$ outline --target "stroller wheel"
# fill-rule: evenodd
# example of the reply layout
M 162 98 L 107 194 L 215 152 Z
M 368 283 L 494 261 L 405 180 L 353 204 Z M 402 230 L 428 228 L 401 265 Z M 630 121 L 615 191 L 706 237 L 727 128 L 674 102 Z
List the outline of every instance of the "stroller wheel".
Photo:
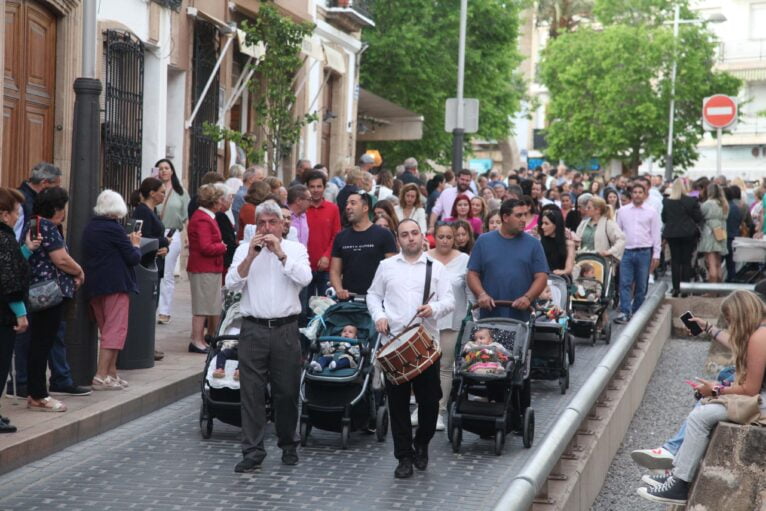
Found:
M 389 422 L 388 411 L 387 406 L 383 405 L 377 408 L 376 419 L 376 437 L 378 442 L 382 442 L 385 441 L 388 429 Z
M 505 432 L 501 429 L 497 429 L 495 437 L 494 453 L 498 456 L 502 454 L 505 442 Z
M 610 321 L 607 321 L 605 326 L 603 330 L 603 334 L 604 338 L 606 344 L 610 344 L 612 331 L 612 325 Z
M 574 364 L 575 358 L 575 347 L 574 340 L 571 334 L 567 333 L 566 336 L 566 345 L 569 364 L 570 366 Z
M 345 423 L 342 427 L 341 436 L 341 449 L 345 450 L 348 448 L 348 444 L 350 433 L 350 425 Z
M 212 436 L 213 426 L 213 421 L 212 417 L 209 417 L 207 407 L 205 401 L 202 402 L 200 412 L 199 423 L 201 435 L 204 439 L 208 439 Z
M 462 429 L 458 426 L 453 426 L 452 433 L 452 448 L 454 453 L 460 453 L 460 447 L 462 440 Z
M 306 446 L 308 437 L 310 434 L 312 428 L 311 424 L 307 421 L 300 421 L 300 446 Z
M 447 419 L 446 430 L 449 443 L 453 441 L 453 416 L 456 412 L 456 403 L 453 401 L 448 403 L 447 408 Z
M 534 438 L 534 426 L 535 422 L 534 415 L 534 410 L 528 407 L 524 413 L 522 441 L 525 448 L 531 448 Z

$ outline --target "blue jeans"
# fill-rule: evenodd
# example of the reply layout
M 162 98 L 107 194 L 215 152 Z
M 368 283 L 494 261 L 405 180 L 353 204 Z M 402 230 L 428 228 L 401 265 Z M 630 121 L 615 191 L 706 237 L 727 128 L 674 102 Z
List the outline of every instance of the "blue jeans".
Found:
M 620 264 L 620 277 L 619 281 L 620 293 L 620 310 L 623 315 L 630 316 L 636 312 L 643 302 L 645 298 L 648 285 L 649 271 L 651 263 L 652 251 L 651 247 L 646 249 L 626 250 Z M 635 284 L 635 290 L 632 289 Z
M 49 354 L 48 363 L 51 372 L 50 383 L 50 387 L 63 387 L 75 385 L 71 375 L 71 370 L 67 361 L 66 346 L 64 342 L 64 338 L 66 330 L 66 322 L 62 320 L 57 335 Z M 15 344 L 15 360 L 16 380 L 18 386 L 25 387 L 27 384 L 27 363 L 30 338 L 28 329 L 27 332 L 16 335 Z M 9 383 L 8 387 L 9 391 L 13 386 Z
M 662 447 L 669 451 L 675 456 L 680 448 L 686 435 L 687 420 L 685 419 L 682 423 L 679 429 L 673 437 L 667 441 Z M 717 379 L 720 383 L 731 382 L 734 380 L 734 367 L 726 367 L 719 372 Z M 701 406 L 700 402 L 698 400 L 694 408 Z

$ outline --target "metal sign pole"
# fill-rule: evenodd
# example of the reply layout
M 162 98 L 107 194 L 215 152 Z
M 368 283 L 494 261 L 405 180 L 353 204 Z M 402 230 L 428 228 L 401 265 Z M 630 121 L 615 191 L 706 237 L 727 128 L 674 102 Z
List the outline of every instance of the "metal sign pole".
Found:
M 717 171 L 716 175 L 722 175 L 722 128 L 717 128 L 717 163 L 716 165 Z
M 452 165 L 452 170 L 455 174 L 462 169 L 463 165 L 464 121 L 463 89 L 464 81 L 465 42 L 466 38 L 467 10 L 467 0 L 461 0 L 459 39 L 458 71 L 457 82 L 457 119 L 456 126 L 453 132 Z

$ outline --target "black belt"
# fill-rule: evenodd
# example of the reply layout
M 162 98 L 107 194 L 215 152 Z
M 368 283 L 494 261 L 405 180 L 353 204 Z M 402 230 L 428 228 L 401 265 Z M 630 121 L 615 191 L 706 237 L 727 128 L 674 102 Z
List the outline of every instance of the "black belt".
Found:
M 272 318 L 270 319 L 245 316 L 244 319 L 269 328 L 276 328 L 290 323 L 297 322 L 299 315 L 294 315 L 278 318 Z
M 626 251 L 641 251 L 652 250 L 652 247 L 642 247 L 640 248 L 634 248 L 626 249 Z

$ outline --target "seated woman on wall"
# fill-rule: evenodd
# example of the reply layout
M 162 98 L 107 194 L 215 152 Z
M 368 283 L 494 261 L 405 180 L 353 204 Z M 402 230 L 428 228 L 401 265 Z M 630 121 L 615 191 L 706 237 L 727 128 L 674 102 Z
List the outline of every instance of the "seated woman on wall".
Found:
M 684 505 L 696 473 L 709 442 L 710 433 L 720 421 L 733 420 L 732 412 L 749 398 L 758 404 L 761 419 L 766 413 L 766 389 L 764 385 L 764 371 L 766 367 L 766 306 L 754 292 L 741 290 L 733 292 L 721 304 L 722 318 L 728 326 L 728 330 L 721 330 L 702 321 L 697 321 L 713 338 L 730 345 L 735 363 L 735 377 L 732 385 L 726 386 L 710 381 L 699 379 L 700 384 L 694 389 L 703 398 L 709 398 L 691 412 L 687 419 L 686 435 L 673 461 L 673 471 L 671 475 L 642 476 L 649 488 L 639 488 L 638 493 L 646 499 L 667 504 Z M 754 400 L 760 395 L 760 403 Z

